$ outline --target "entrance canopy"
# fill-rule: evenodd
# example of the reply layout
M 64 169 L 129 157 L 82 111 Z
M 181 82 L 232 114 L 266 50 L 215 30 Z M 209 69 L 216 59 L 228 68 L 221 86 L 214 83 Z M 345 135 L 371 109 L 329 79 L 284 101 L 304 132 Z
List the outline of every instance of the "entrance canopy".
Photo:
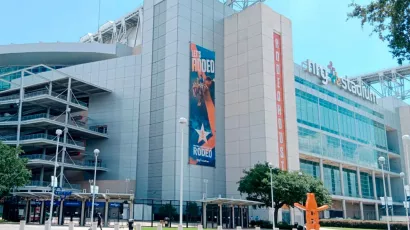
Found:
M 263 204 L 263 203 L 255 201 L 239 199 L 229 198 L 208 198 L 206 199 L 201 200 L 198 202 L 201 202 L 205 204 L 212 204 L 223 205 L 242 206 L 248 206 L 259 205 Z
M 96 193 L 95 195 L 96 199 L 103 199 L 108 200 L 112 199 L 125 200 L 131 200 L 135 199 L 133 194 L 111 193 Z M 12 194 L 18 196 L 23 197 L 29 199 L 50 200 L 51 198 L 51 193 L 49 192 L 16 192 Z M 89 193 L 79 193 L 73 192 L 72 194 L 66 197 L 66 199 L 91 199 L 93 194 Z M 57 200 L 60 196 L 54 196 Z

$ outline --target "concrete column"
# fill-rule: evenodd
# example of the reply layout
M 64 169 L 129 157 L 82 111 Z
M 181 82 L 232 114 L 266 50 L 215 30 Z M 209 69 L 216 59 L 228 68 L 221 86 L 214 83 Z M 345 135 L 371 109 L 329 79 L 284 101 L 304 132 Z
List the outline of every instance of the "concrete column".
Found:
M 50 80 L 49 87 L 49 95 L 53 94 L 52 93 L 52 83 Z
M 219 224 L 221 225 L 218 225 L 222 227 L 223 226 L 222 215 L 222 206 L 220 203 L 219 208 L 219 218 L 220 216 L 219 220 L 220 218 Z
M 40 218 L 40 224 L 44 224 L 44 220 L 43 222 L 44 218 L 45 206 L 45 201 L 42 201 L 41 203 Z
M 108 214 L 109 204 L 109 200 L 106 200 L 105 205 L 105 209 L 104 222 L 104 226 L 107 227 L 108 227 Z
M 324 184 L 324 170 L 323 163 L 323 159 L 320 159 L 319 163 L 320 169 L 320 179 Z
M 61 200 L 60 204 L 59 215 L 59 220 L 58 218 L 59 222 L 59 225 L 63 225 L 63 214 L 64 204 L 64 200 Z
M 232 228 L 235 228 L 235 206 L 232 206 Z
M 361 220 L 362 220 L 366 219 L 364 217 L 364 213 L 363 202 L 360 202 L 360 210 Z
M 202 225 L 203 223 L 203 228 L 205 228 L 206 230 L 207 226 L 207 212 L 206 205 L 207 207 L 206 203 L 203 203 L 203 221 Z
M 289 206 L 290 214 L 290 224 L 292 225 L 295 221 L 295 215 L 294 208 L 290 207 Z
M 343 214 L 343 218 L 346 219 L 347 217 L 346 202 L 346 200 L 342 200 Z
M 244 220 L 243 215 L 243 209 L 244 211 L 243 206 L 241 206 L 240 209 L 240 215 L 241 227 L 244 228 L 244 224 L 243 221 L 244 223 L 243 218 Z
M 44 180 L 44 166 L 41 167 L 40 176 L 40 185 L 42 185 Z
M 49 108 L 48 106 L 47 111 L 46 117 L 49 118 L 50 118 L 50 106 Z
M 129 219 L 134 219 L 133 208 L 134 208 L 133 199 L 131 199 L 130 202 L 129 211 L 130 209 Z
M 379 204 L 375 203 L 375 208 L 376 220 L 380 220 L 379 213 L 378 205 Z
M 339 164 L 340 181 L 341 188 L 341 192 L 342 196 L 345 196 L 344 185 L 343 172 L 343 168 L 342 164 Z
M 372 171 L 372 176 L 373 190 L 374 194 L 372 195 L 374 195 L 374 199 L 377 200 L 379 199 L 377 195 L 376 179 L 375 175 L 375 171 Z
M 82 200 L 81 211 L 80 222 L 80 226 L 84 226 L 85 224 L 85 201 L 84 199 Z
M 358 187 L 359 197 L 362 198 L 362 192 L 361 181 L 360 170 L 358 166 L 356 171 L 357 173 L 357 177 Z
M 30 219 L 30 200 L 28 200 L 26 201 L 25 214 L 25 219 L 26 223 L 28 223 Z
M 391 179 L 390 174 L 387 174 L 388 190 L 389 196 L 392 197 L 392 192 L 391 183 Z M 392 205 L 391 210 L 391 215 L 394 216 L 394 209 Z

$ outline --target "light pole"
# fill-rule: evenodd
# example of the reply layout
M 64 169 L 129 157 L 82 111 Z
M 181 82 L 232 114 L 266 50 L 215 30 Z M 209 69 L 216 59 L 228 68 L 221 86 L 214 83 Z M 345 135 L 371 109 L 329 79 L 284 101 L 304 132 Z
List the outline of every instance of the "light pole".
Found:
M 381 166 L 382 173 L 383 185 L 384 193 L 384 197 L 386 213 L 386 218 L 387 222 L 388 230 L 390 230 L 389 214 L 388 211 L 387 197 L 385 181 L 384 174 L 384 170 L 385 158 L 382 156 L 381 155 L 378 159 Z
M 402 139 L 404 143 L 405 149 L 405 159 L 404 157 L 405 162 L 405 166 L 406 170 L 405 172 L 407 175 L 407 184 L 410 185 L 410 180 L 409 163 L 409 157 L 408 144 L 410 140 L 410 135 L 404 135 L 403 134 Z
M 407 229 L 410 230 L 410 225 L 409 221 L 408 208 L 407 193 L 405 183 L 405 174 L 406 173 L 402 172 L 400 174 L 401 179 L 402 178 L 404 194 L 404 202 L 406 213 L 406 219 L 407 225 Z
M 125 193 L 128 194 L 128 184 L 130 181 L 130 179 L 128 178 L 125 179 L 126 186 Z
M 183 210 L 183 164 L 184 166 L 183 157 L 183 147 L 184 141 L 183 143 L 184 137 L 184 128 L 187 123 L 187 119 L 183 117 L 182 116 L 179 120 L 179 122 L 181 130 L 181 147 L 180 166 L 180 201 L 179 226 L 177 227 L 182 228 Z
M 57 187 L 57 181 L 56 174 L 58 163 L 58 154 L 59 142 L 62 131 L 61 129 L 57 129 L 56 131 L 57 139 L 56 150 L 54 166 L 54 173 L 52 179 L 51 177 L 52 194 L 50 204 L 50 213 L 48 223 L 46 226 L 46 229 L 51 229 L 51 224 L 53 216 L 53 212 L 54 200 L 55 187 Z
M 90 219 L 91 217 L 91 226 L 93 226 L 93 222 L 94 208 L 95 198 L 96 182 L 96 176 L 97 160 L 98 156 L 100 152 L 100 150 L 99 149 L 95 149 L 94 152 L 95 160 L 94 177 L 93 183 L 92 196 L 92 201 L 91 214 Z
M 272 217 L 272 224 L 273 230 L 275 230 L 275 223 L 274 208 L 273 203 L 274 205 L 273 190 L 273 175 L 272 171 L 273 165 L 270 161 L 269 163 L 270 173 L 270 179 L 271 195 L 271 201 Z
M 204 200 L 207 199 L 207 187 L 208 181 L 209 180 L 205 179 L 203 181 L 205 185 L 205 191 L 204 196 Z

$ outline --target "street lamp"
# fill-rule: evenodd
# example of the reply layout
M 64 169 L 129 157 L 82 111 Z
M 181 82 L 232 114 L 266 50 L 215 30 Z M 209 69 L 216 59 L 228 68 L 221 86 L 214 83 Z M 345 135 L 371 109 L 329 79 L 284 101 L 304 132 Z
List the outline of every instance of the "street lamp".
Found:
M 402 139 L 404 143 L 405 149 L 405 164 L 406 172 L 405 172 L 407 175 L 407 184 L 410 185 L 410 180 L 409 163 L 409 157 L 408 144 L 410 140 L 410 135 L 404 135 L 403 134 Z
M 56 188 L 58 184 L 57 183 L 56 172 L 58 164 L 58 152 L 60 136 L 62 135 L 62 131 L 61 129 L 57 129 L 56 131 L 57 139 L 56 149 L 54 167 L 54 173 L 51 179 L 52 193 L 50 204 L 50 213 L 48 223 L 46 226 L 46 229 L 51 229 L 51 224 L 53 216 L 53 212 L 54 200 L 55 186 Z
M 381 166 L 383 182 L 384 196 L 385 205 L 386 213 L 386 218 L 387 222 L 388 230 L 390 230 L 389 214 L 388 211 L 387 197 L 385 181 L 384 174 L 384 170 L 385 158 L 382 156 L 381 155 L 378 159 L 379 162 Z
M 183 164 L 184 166 L 183 159 L 183 147 L 184 141 L 183 143 L 184 137 L 184 128 L 187 123 L 187 119 L 183 117 L 182 116 L 179 120 L 179 122 L 181 130 L 181 147 L 180 166 L 180 200 L 179 225 L 178 227 L 182 229 L 183 208 Z
M 274 205 L 273 190 L 273 172 L 272 174 L 273 165 L 270 161 L 269 164 L 268 163 L 270 170 L 270 178 L 271 176 L 270 180 L 271 194 L 271 201 L 272 217 L 272 222 L 273 230 L 275 230 L 275 221 L 274 210 L 273 203 Z
M 405 184 L 405 174 L 406 173 L 402 172 L 400 174 L 401 179 L 402 178 L 404 193 L 404 202 L 403 202 L 405 207 L 406 213 L 407 229 L 410 230 L 409 216 L 408 211 L 408 206 L 409 204 L 407 200 L 407 190 Z
M 100 150 L 99 149 L 95 149 L 94 152 L 95 160 L 94 177 L 93 183 L 92 196 L 92 200 L 91 217 L 91 227 L 93 226 L 93 222 L 94 208 L 95 198 L 96 182 L 96 175 L 97 163 L 97 159 L 100 152 Z

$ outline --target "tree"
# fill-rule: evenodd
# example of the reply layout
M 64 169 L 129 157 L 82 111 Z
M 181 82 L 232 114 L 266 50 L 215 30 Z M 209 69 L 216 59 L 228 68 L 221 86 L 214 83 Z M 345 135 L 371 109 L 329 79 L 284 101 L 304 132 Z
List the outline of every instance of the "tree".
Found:
M 192 219 L 192 217 L 197 218 L 199 213 L 199 211 L 197 203 L 193 202 L 188 202 L 186 208 L 186 212 L 188 219 L 188 221 L 191 221 Z
M 306 193 L 315 193 L 316 198 L 318 205 L 331 204 L 331 197 L 321 181 L 309 175 L 301 175 L 297 172 L 291 172 L 285 171 L 275 168 L 273 171 L 273 185 L 274 215 L 275 223 L 277 223 L 278 210 L 285 205 L 292 207 L 294 207 L 294 203 L 298 203 L 306 201 Z M 249 170 L 243 170 L 244 175 L 238 183 L 238 191 L 242 194 L 246 194 L 248 200 L 258 201 L 263 203 L 262 207 L 271 207 L 271 198 L 270 169 L 268 163 L 258 164 Z
M 15 148 L 4 144 L 0 142 L 0 198 L 4 197 L 9 193 L 12 188 L 17 187 L 24 186 L 28 182 L 31 177 L 31 171 L 26 168 L 27 159 L 23 159 L 18 156 L 24 152 L 19 148 Z
M 410 15 L 410 0 L 373 0 L 367 5 L 362 6 L 353 2 L 348 6 L 354 9 L 348 14 L 348 19 L 353 18 L 357 18 L 361 20 L 362 28 L 366 23 L 373 27 L 372 33 L 376 33 L 382 41 L 386 41 L 389 43 L 388 47 L 390 48 L 394 58 L 397 58 L 399 64 L 402 64 L 405 59 L 410 60 L 410 25 L 409 21 Z
M 178 215 L 176 208 L 171 204 L 164 204 L 159 208 L 159 212 L 158 213 L 161 219 L 165 218 L 166 217 L 171 218 L 169 219 L 174 220 L 174 217 Z

